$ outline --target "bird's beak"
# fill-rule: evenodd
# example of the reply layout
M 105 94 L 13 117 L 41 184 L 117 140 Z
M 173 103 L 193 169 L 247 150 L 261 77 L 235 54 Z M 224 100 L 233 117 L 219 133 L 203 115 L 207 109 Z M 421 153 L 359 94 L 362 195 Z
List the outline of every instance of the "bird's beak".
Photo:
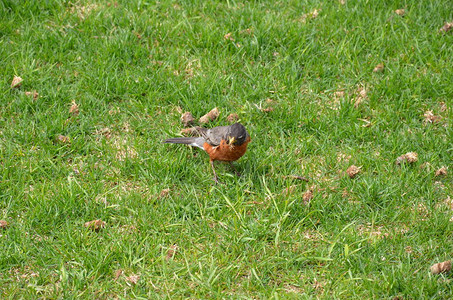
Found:
M 232 145 L 233 145 L 236 140 L 235 137 L 229 137 L 229 144 Z

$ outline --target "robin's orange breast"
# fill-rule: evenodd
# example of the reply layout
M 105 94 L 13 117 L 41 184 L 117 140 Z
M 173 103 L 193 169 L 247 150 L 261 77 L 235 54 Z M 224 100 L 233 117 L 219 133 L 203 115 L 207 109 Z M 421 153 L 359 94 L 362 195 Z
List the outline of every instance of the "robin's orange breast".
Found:
M 225 140 L 221 141 L 220 145 L 215 147 L 207 143 L 203 144 L 204 149 L 209 155 L 211 161 L 217 160 L 222 161 L 235 161 L 244 155 L 247 149 L 247 146 L 250 141 L 250 137 L 248 137 L 246 141 L 242 145 L 236 146 L 227 144 Z

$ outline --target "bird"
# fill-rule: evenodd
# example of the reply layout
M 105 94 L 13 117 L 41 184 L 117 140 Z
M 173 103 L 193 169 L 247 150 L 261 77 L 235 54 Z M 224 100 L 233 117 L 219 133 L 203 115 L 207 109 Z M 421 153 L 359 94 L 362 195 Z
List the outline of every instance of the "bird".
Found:
M 209 155 L 211 168 L 214 174 L 214 182 L 219 183 L 214 165 L 214 161 L 220 161 L 229 162 L 236 174 L 236 175 L 241 176 L 236 170 L 232 162 L 237 160 L 245 154 L 247 149 L 248 144 L 251 140 L 250 136 L 245 127 L 241 123 L 236 123 L 228 126 L 220 126 L 209 129 L 200 127 L 195 127 L 200 136 L 198 137 L 193 137 L 171 138 L 164 140 L 164 143 L 184 144 L 203 149 Z

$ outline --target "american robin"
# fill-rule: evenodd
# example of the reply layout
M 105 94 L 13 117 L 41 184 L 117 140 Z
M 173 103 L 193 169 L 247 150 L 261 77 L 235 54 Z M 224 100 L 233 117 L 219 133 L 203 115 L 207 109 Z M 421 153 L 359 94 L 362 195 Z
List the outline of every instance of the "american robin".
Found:
M 236 123 L 229 126 L 221 126 L 210 129 L 195 127 L 201 136 L 197 137 L 170 138 L 165 140 L 164 143 L 184 144 L 200 148 L 206 151 L 210 158 L 210 162 L 214 175 L 215 182 L 218 183 L 218 178 L 214 166 L 214 161 L 228 161 L 239 177 L 239 173 L 237 173 L 232 162 L 237 160 L 244 155 L 247 149 L 247 145 L 251 141 L 250 136 L 244 126 L 240 123 Z

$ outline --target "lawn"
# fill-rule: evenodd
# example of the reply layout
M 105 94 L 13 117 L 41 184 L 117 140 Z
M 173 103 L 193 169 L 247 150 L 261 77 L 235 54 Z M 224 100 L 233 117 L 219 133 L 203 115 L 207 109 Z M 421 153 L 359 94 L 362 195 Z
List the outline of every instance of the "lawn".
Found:
M 447 299 L 453 297 L 452 273 L 430 274 L 430 265 L 453 258 L 453 28 L 447 32 L 447 22 L 453 22 L 452 0 L 426 1 L 318 1 L 111 1 L 3 0 L 0 6 L 0 219 L 8 222 L 0 227 L 0 299 L 89 299 L 210 298 L 263 299 L 272 298 Z M 243 176 L 237 178 L 228 165 L 217 163 L 220 184 L 214 183 L 208 156 L 199 149 L 162 143 L 165 138 L 181 136 L 181 114 L 190 111 L 197 120 L 215 107 L 221 115 L 204 127 L 226 125 L 228 115 L 236 113 L 252 137 L 248 152 L 234 164 Z M 99 219 L 99 230 L 84 224 Z M 358 174 L 346 174 L 349 167 L 356 166 Z M 12 88 L 15 75 L 23 80 Z

